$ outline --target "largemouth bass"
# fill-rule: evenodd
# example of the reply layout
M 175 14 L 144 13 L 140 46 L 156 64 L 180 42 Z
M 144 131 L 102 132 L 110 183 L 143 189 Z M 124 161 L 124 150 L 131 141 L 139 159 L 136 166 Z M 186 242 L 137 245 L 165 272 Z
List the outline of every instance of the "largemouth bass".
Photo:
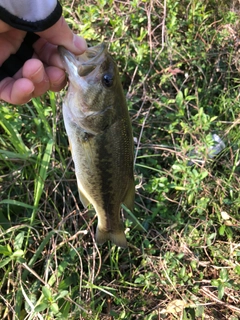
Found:
M 135 191 L 133 169 L 133 141 L 132 130 L 125 97 L 116 64 L 108 52 L 105 43 L 97 46 L 88 48 L 85 53 L 79 56 L 75 56 L 63 47 L 58 48 L 69 77 L 69 87 L 63 105 L 63 116 L 74 163 L 80 199 L 84 207 L 92 204 L 98 216 L 98 223 L 96 233 L 96 243 L 103 244 L 106 240 L 110 240 L 118 246 L 126 248 L 127 244 L 123 223 L 120 214 L 122 203 L 132 211 L 133 209 Z

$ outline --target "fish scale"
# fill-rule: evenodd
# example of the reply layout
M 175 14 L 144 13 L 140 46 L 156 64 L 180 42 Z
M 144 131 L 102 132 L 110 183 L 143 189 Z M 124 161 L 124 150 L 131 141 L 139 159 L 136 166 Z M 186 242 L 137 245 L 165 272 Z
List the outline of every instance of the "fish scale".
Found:
M 74 163 L 80 199 L 85 207 L 92 203 L 98 217 L 98 225 L 96 231 L 96 243 L 101 244 L 109 240 L 121 247 L 127 247 L 127 242 L 120 214 L 122 202 L 129 210 L 133 211 L 135 191 L 133 168 L 133 140 L 131 124 L 125 97 L 116 64 L 108 52 L 105 43 L 97 46 L 88 48 L 83 55 L 75 56 L 64 48 L 59 46 L 59 51 L 69 77 L 69 87 L 63 103 L 63 116 Z

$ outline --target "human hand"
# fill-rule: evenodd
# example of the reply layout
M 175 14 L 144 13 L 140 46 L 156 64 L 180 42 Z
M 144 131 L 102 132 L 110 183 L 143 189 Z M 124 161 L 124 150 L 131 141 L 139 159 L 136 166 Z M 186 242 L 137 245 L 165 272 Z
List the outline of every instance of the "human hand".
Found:
M 87 46 L 84 39 L 74 34 L 69 27 L 62 16 L 53 26 L 41 32 L 36 33 L 40 38 L 32 45 L 34 52 L 32 58 L 28 59 L 23 65 L 13 76 L 7 77 L 0 81 L 0 99 L 12 104 L 22 104 L 28 102 L 31 98 L 39 96 L 49 90 L 54 91 L 59 91 L 66 85 L 66 77 L 63 65 L 57 50 L 57 46 L 61 45 L 65 47 L 74 54 L 81 54 L 86 50 Z M 0 21 L 0 46 L 1 50 L 0 59 L 0 65 L 6 61 L 11 54 L 15 54 L 20 47 L 23 41 L 26 36 L 27 32 L 13 28 L 2 21 Z

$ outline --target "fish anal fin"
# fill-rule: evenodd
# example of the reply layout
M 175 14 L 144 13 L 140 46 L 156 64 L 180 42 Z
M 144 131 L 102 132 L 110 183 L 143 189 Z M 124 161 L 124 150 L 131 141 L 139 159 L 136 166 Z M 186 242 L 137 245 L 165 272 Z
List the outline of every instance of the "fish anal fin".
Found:
M 84 194 L 78 186 L 78 189 L 80 200 L 84 207 L 86 208 L 90 203 L 86 196 Z
M 123 201 L 123 204 L 132 212 L 134 207 L 135 193 L 135 187 L 134 180 L 132 180 L 129 184 L 127 191 L 125 195 L 125 197 Z
M 127 247 L 127 242 L 125 234 L 123 230 L 115 231 L 106 231 L 102 230 L 97 227 L 96 234 L 96 240 L 97 244 L 101 245 L 102 244 L 108 240 L 111 240 L 115 245 L 120 247 L 125 248 Z

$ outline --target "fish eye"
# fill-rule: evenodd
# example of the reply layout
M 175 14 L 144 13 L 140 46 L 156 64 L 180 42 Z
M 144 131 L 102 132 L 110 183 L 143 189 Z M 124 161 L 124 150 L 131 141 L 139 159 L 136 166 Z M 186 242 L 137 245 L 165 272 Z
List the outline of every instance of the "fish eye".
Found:
M 104 74 L 102 78 L 102 82 L 104 86 L 109 87 L 111 87 L 113 84 L 113 76 L 110 74 Z

